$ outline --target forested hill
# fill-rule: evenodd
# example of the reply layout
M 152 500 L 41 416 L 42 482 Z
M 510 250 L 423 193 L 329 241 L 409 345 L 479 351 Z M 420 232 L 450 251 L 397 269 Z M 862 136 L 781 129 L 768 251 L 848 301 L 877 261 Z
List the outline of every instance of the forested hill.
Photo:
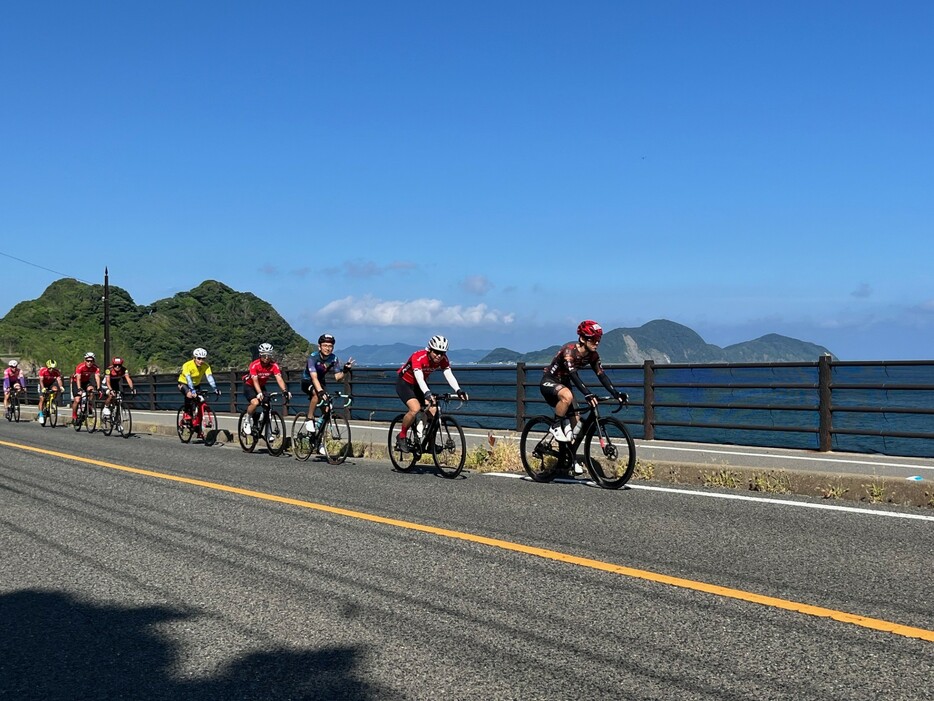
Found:
M 660 363 L 775 362 L 814 362 L 822 355 L 830 352 L 825 347 L 777 334 L 772 334 L 722 348 L 705 342 L 701 336 L 688 327 L 666 320 L 653 320 L 637 328 L 617 328 L 604 334 L 599 350 L 601 358 L 605 363 L 639 363 L 649 359 Z M 505 348 L 497 348 L 478 362 L 482 363 L 511 363 L 548 364 L 561 345 L 555 345 L 528 353 L 518 353 Z M 565 342 L 576 340 L 569 337 Z
M 208 349 L 211 366 L 215 371 L 230 368 L 245 368 L 253 357 L 258 343 L 266 341 L 275 345 L 280 362 L 299 367 L 313 345 L 293 330 L 271 305 L 250 293 L 237 292 L 221 283 L 208 280 L 193 289 L 148 305 L 136 305 L 126 290 L 110 286 L 111 353 L 125 358 L 131 372 L 174 371 L 191 356 L 192 349 L 199 346 Z M 50 358 L 56 359 L 67 376 L 90 349 L 103 359 L 103 285 L 86 285 L 73 279 L 61 279 L 51 284 L 38 299 L 18 303 L 0 322 L 0 353 L 14 353 L 30 364 L 39 364 Z

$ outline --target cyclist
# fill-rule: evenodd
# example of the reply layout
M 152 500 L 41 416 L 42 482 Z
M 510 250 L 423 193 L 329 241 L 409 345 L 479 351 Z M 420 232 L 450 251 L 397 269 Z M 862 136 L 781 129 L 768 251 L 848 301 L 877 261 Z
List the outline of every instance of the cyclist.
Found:
M 108 422 L 111 412 L 110 407 L 114 400 L 116 392 L 120 391 L 122 382 L 124 379 L 134 395 L 136 393 L 134 385 L 122 358 L 113 356 L 111 365 L 106 368 L 102 382 L 103 392 L 106 397 L 102 413 L 102 419 Z
M 184 363 L 177 379 L 179 392 L 184 396 L 184 419 L 192 421 L 192 427 L 196 429 L 199 438 L 204 438 L 201 432 L 199 412 L 194 411 L 194 402 L 203 379 L 207 380 L 214 393 L 219 396 L 220 392 L 214 380 L 211 368 L 206 359 L 208 354 L 205 348 L 198 347 L 193 350 L 191 359 Z
M 85 391 L 96 390 L 100 395 L 101 385 L 100 369 L 96 364 L 96 356 L 92 351 L 85 354 L 83 362 L 76 367 L 75 372 L 71 379 L 71 389 L 73 398 L 72 407 L 72 422 L 74 423 L 77 418 L 77 407 L 80 400 Z M 91 381 L 92 376 L 94 380 L 93 387 Z
M 38 419 L 41 425 L 45 426 L 46 418 L 44 411 L 46 398 L 56 384 L 58 388 L 58 393 L 64 393 L 64 388 L 61 373 L 57 368 L 57 364 L 55 360 L 49 359 L 43 367 L 39 369 L 39 377 L 38 388 L 39 392 L 38 409 Z
M 562 346 L 549 365 L 545 368 L 540 385 L 540 390 L 547 403 L 555 409 L 555 417 L 550 431 L 560 442 L 571 442 L 574 437 L 574 428 L 580 420 L 575 406 L 568 421 L 568 410 L 573 407 L 573 393 L 569 385 L 573 382 L 574 386 L 585 396 L 585 400 L 592 406 L 596 406 L 597 398 L 581 380 L 578 371 L 585 366 L 591 367 L 600 381 L 610 394 L 623 403 L 628 399 L 627 395 L 617 391 L 602 367 L 597 349 L 602 339 L 603 331 L 601 325 L 592 320 L 584 320 L 577 327 L 578 340 Z
M 416 414 L 424 404 L 433 417 L 435 413 L 435 400 L 427 384 L 427 379 L 434 370 L 442 369 L 445 379 L 463 402 L 468 399 L 467 393 L 461 389 L 454 375 L 447 357 L 448 341 L 444 336 L 436 335 L 430 339 L 427 347 L 412 354 L 406 362 L 398 371 L 396 386 L 397 394 L 407 407 L 407 411 L 403 419 L 401 429 L 396 441 L 397 448 L 403 452 L 408 452 L 410 448 L 407 441 L 408 430 L 415 418 Z
M 318 349 L 309 355 L 306 362 L 301 383 L 302 391 L 308 395 L 309 399 L 308 420 L 305 425 L 306 430 L 313 433 L 316 429 L 314 414 L 318 402 L 328 398 L 325 379 L 326 373 L 333 370 L 336 381 L 341 381 L 346 373 L 350 373 L 354 362 L 354 358 L 350 358 L 342 366 L 339 359 L 334 353 L 335 337 L 330 334 L 322 334 L 318 339 Z
M 288 400 L 292 397 L 281 375 L 281 371 L 277 363 L 273 359 L 274 348 L 271 344 L 263 342 L 258 346 L 259 358 L 253 361 L 249 367 L 248 373 L 243 376 L 244 387 L 243 394 L 249 402 L 245 424 L 241 429 L 246 433 L 252 432 L 252 415 L 263 399 L 265 386 L 270 377 L 274 377 L 281 390 Z
M 8 366 L 4 372 L 4 416 L 9 419 L 10 392 L 14 391 L 18 394 L 25 392 L 25 378 L 17 360 L 13 359 L 8 362 Z

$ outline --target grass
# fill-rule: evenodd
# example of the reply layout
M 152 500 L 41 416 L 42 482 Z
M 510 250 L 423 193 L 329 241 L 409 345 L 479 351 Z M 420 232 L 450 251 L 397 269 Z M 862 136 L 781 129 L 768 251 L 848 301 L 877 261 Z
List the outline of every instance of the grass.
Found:
M 703 474 L 704 486 L 711 487 L 719 487 L 732 489 L 736 489 L 740 484 L 740 477 L 735 473 L 726 469 L 722 469 L 716 472 Z
M 790 492 L 790 482 L 788 476 L 781 473 L 768 472 L 766 473 L 754 473 L 750 482 L 750 490 L 762 492 L 783 494 Z
M 637 457 L 636 465 L 633 474 L 633 479 L 642 480 L 652 480 L 655 475 L 655 466 L 653 463 L 640 460 Z
M 873 482 L 873 483 L 862 485 L 866 493 L 870 503 L 882 503 L 885 499 L 885 484 Z
M 841 499 L 849 490 L 843 487 L 841 483 L 834 485 L 827 485 L 821 489 L 821 496 L 825 499 L 835 499 L 833 500 Z

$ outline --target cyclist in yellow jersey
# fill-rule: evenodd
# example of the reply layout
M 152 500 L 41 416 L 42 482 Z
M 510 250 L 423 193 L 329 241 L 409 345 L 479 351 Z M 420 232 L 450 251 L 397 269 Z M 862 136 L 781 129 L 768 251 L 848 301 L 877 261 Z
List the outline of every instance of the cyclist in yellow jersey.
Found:
M 196 397 L 202 380 L 206 379 L 216 395 L 221 394 L 215 383 L 210 366 L 206 361 L 207 351 L 201 347 L 194 349 L 192 359 L 187 361 L 183 366 L 177 380 L 180 393 L 184 396 L 186 418 L 190 418 L 192 413 L 192 402 Z

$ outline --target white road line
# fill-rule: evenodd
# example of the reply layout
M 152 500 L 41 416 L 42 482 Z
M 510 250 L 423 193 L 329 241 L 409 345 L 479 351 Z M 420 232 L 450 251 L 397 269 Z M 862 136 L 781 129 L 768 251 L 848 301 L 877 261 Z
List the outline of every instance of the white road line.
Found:
M 729 494 L 683 489 L 632 484 L 625 485 L 631 489 L 662 492 L 723 499 L 756 502 L 774 505 L 818 509 L 832 511 L 839 511 L 867 515 L 934 522 L 934 516 L 911 514 L 829 504 L 822 504 L 733 494 Z M 487 476 L 503 477 L 527 480 L 531 481 L 527 475 L 512 473 L 482 473 Z M 596 486 L 592 481 L 578 480 L 562 480 L 569 482 L 576 482 L 584 486 Z
M 838 458 L 828 457 L 794 456 L 770 453 L 760 453 L 737 451 L 676 447 L 651 444 L 644 447 L 651 450 L 661 450 L 741 456 L 746 457 L 759 457 L 826 463 L 868 465 L 886 467 L 898 467 L 934 470 L 934 465 L 929 465 L 914 463 L 900 463 Z

